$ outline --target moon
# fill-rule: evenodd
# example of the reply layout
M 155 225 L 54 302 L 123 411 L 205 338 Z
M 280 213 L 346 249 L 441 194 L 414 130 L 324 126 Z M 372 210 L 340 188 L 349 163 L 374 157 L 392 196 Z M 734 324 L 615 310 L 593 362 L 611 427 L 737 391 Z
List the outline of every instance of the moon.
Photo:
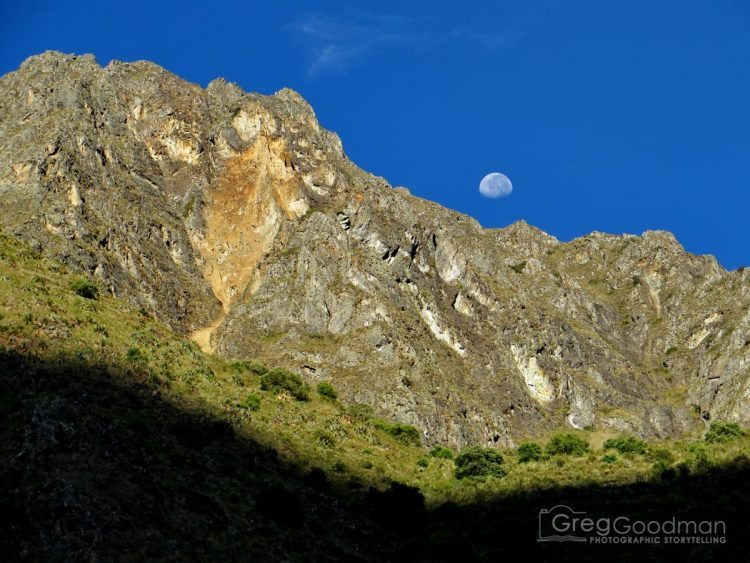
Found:
M 495 172 L 486 175 L 481 181 L 478 189 L 482 195 L 488 198 L 501 198 L 509 196 L 513 189 L 512 183 L 508 177 L 501 173 Z

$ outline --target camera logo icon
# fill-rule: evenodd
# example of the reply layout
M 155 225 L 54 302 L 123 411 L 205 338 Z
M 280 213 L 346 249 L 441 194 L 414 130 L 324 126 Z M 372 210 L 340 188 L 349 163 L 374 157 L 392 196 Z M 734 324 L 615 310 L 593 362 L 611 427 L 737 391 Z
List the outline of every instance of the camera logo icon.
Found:
M 539 511 L 539 517 L 538 542 L 587 542 L 587 537 L 575 534 L 582 532 L 579 529 L 578 523 L 584 518 L 585 512 L 579 512 L 574 510 L 568 506 L 560 504 L 548 509 L 543 509 Z

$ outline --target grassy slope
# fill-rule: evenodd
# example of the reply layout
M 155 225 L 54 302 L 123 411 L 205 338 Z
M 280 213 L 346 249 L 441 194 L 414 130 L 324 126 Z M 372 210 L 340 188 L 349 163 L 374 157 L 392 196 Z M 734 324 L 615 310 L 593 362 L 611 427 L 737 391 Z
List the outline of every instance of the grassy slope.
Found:
M 102 433 L 109 417 L 124 422 L 120 440 L 162 444 L 144 453 L 143 472 L 172 472 L 176 457 L 180 484 L 160 476 L 155 482 L 172 497 L 189 499 L 173 509 L 175 521 L 161 522 L 161 530 L 181 530 L 194 554 L 201 551 L 190 542 L 206 529 L 194 530 L 177 516 L 192 502 L 206 509 L 196 521 L 219 527 L 211 534 L 222 538 L 221 551 L 236 556 L 245 548 L 257 553 L 327 553 L 337 559 L 371 554 L 377 539 L 404 530 L 388 530 L 398 513 L 384 523 L 369 511 L 379 505 L 368 489 L 385 490 L 394 481 L 417 487 L 434 511 L 433 520 L 422 532 L 432 545 L 441 545 L 444 506 L 465 506 L 467 523 L 488 508 L 487 498 L 508 499 L 508 506 L 518 506 L 519 499 L 555 497 L 556 491 L 611 490 L 659 485 L 673 473 L 699 479 L 713 468 L 722 467 L 750 451 L 749 438 L 722 445 L 703 444 L 698 437 L 651 447 L 669 450 L 669 462 L 655 465 L 655 455 L 617 455 L 615 462 L 602 461 L 601 443 L 609 436 L 580 432 L 597 449 L 582 457 L 555 456 L 537 462 L 518 464 L 513 451 L 504 452 L 507 477 L 489 480 L 455 480 L 453 460 L 431 458 L 425 448 L 404 443 L 380 430 L 362 411 L 312 393 L 310 402 L 294 401 L 288 394 L 262 391 L 259 377 L 250 366 L 203 355 L 196 345 L 121 301 L 105 295 L 95 300 L 82 298 L 70 289 L 76 277 L 9 237 L 0 238 L 0 349 L 3 353 L 5 386 L 0 408 L 6 421 L 3 431 L 3 456 L 14 456 L 30 448 L 27 428 L 44 428 L 44 413 L 56 419 L 47 397 L 61 392 L 72 424 L 79 418 L 78 398 L 87 404 L 82 432 Z M 348 521 L 352 533 L 334 541 L 297 513 L 273 512 L 290 495 L 333 525 Z M 27 528 L 19 527 L 51 554 L 57 545 L 82 547 L 96 541 L 60 532 L 45 535 L 30 523 L 26 512 Z M 110 495 L 108 485 L 73 484 L 76 499 Z M 44 470 L 35 476 L 8 463 L 8 479 L 33 488 L 32 480 L 44 480 Z M 109 455 L 98 442 L 80 447 L 95 461 Z M 104 462 L 93 461 L 85 470 L 97 476 L 114 470 Z M 253 411 L 241 406 L 250 393 L 260 397 L 260 410 Z M 0 500 L 22 512 L 14 493 L 5 490 Z M 203 469 L 224 486 L 217 489 L 202 483 Z M 139 491 L 143 484 L 132 483 L 119 492 L 121 513 L 129 488 Z M 56 463 L 68 463 L 60 445 L 53 439 Z M 164 538 L 158 538 L 152 556 L 164 557 Z M 270 530 L 249 541 L 240 530 Z M 151 498 L 144 510 L 160 511 L 158 497 Z M 186 488 L 199 490 L 199 499 L 190 501 Z M 65 488 L 56 480 L 51 488 L 60 496 Z M 232 488 L 237 496 L 256 499 L 244 503 L 227 492 Z M 483 547 L 466 547 L 459 541 L 459 547 L 483 554 Z M 249 457 L 256 461 L 248 470 L 240 460 Z M 125 454 L 123 464 L 140 464 Z M 412 505 L 408 494 L 396 502 Z M 98 510 L 81 501 L 92 516 Z M 667 465 L 677 469 L 662 478 Z M 132 397 L 133 409 L 121 397 Z M 215 549 L 202 544 L 207 556 Z M 145 539 L 150 527 L 141 523 Z

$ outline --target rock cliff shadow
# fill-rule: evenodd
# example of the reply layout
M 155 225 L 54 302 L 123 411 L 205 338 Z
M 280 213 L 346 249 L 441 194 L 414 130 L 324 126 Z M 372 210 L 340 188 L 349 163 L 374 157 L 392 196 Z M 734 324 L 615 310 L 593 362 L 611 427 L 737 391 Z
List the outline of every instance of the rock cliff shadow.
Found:
M 321 470 L 306 471 L 279 458 L 276 452 L 234 432 L 232 425 L 198 410 L 189 413 L 164 400 L 155 388 L 135 382 L 110 367 L 69 359 L 45 359 L 3 350 L 0 359 L 0 560 L 91 561 L 127 560 L 352 561 L 492 561 L 503 559 L 588 561 L 615 560 L 747 560 L 749 528 L 746 508 L 750 493 L 750 463 L 745 457 L 725 466 L 664 474 L 653 481 L 623 486 L 553 487 L 462 506 L 447 504 L 426 511 L 421 493 L 400 483 L 385 491 L 334 488 Z M 537 542 L 540 531 L 539 511 L 561 505 L 595 519 L 625 517 L 631 521 L 724 521 L 724 543 L 665 544 Z M 549 521 L 541 522 L 542 533 L 549 533 Z

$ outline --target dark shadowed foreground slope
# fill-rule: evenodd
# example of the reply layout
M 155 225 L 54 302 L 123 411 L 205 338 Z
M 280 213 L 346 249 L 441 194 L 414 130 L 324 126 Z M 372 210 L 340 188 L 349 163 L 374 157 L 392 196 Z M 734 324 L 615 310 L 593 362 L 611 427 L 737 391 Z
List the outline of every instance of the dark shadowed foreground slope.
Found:
M 0 358 L 3 426 L 0 435 L 0 553 L 4 560 L 280 560 L 313 561 L 397 560 L 451 561 L 496 560 L 501 556 L 528 559 L 601 561 L 603 557 L 639 561 L 744 559 L 748 550 L 746 506 L 750 496 L 750 463 L 747 457 L 694 472 L 677 472 L 626 486 L 547 487 L 464 505 L 440 504 L 426 511 L 419 492 L 396 484 L 387 492 L 366 491 L 356 486 L 332 488 L 323 472 L 306 472 L 279 459 L 275 452 L 235 433 L 231 425 L 206 413 L 182 411 L 159 397 L 159 393 L 147 385 L 130 383 L 101 367 L 67 359 L 40 361 L 32 357 L 6 352 Z M 627 517 L 633 520 L 720 520 L 726 523 L 725 544 L 635 546 L 537 542 L 539 510 L 565 504 L 598 517 Z

